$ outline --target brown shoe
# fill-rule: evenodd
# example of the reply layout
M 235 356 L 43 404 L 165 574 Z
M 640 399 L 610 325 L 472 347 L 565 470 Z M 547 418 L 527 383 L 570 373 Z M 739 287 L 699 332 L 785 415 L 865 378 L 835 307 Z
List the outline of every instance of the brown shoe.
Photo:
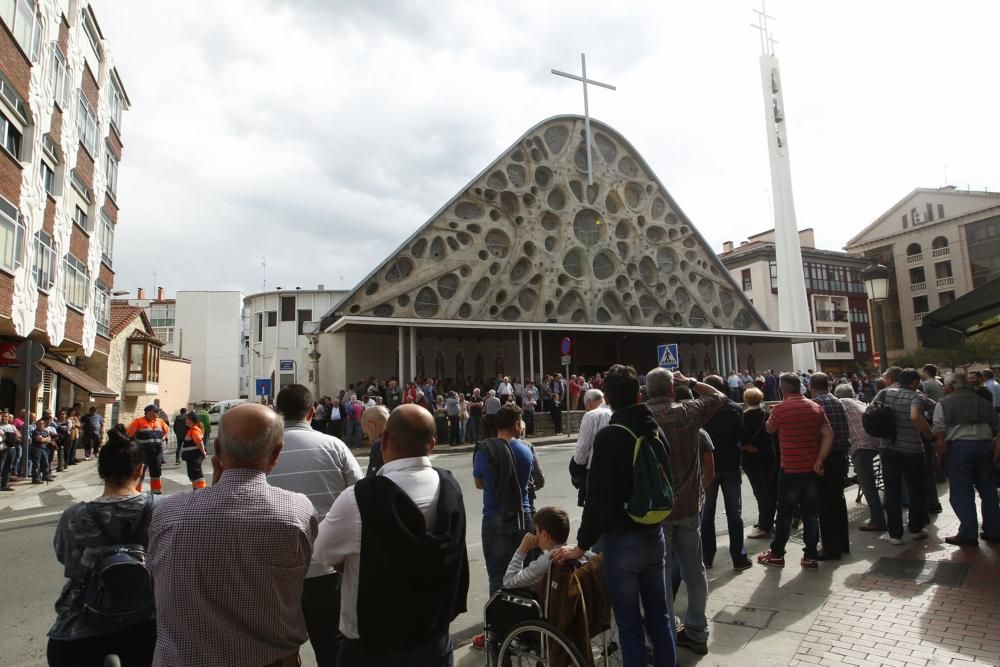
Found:
M 874 523 L 867 519 L 866 521 L 859 525 L 858 529 L 862 531 L 879 532 L 885 532 L 886 528 L 884 525 L 879 525 Z
M 771 531 L 764 530 L 758 527 L 755 527 L 754 530 L 747 535 L 747 539 L 762 539 L 771 537 Z

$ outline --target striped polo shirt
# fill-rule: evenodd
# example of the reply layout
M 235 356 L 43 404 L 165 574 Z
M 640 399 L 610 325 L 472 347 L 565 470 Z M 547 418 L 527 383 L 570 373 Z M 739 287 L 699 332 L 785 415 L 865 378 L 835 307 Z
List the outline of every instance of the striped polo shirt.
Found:
M 786 394 L 784 400 L 772 408 L 768 422 L 777 429 L 780 447 L 781 469 L 787 473 L 806 473 L 812 470 L 819 451 L 820 431 L 823 426 L 829 426 L 829 421 L 822 407 L 810 400 L 805 399 L 801 394 Z

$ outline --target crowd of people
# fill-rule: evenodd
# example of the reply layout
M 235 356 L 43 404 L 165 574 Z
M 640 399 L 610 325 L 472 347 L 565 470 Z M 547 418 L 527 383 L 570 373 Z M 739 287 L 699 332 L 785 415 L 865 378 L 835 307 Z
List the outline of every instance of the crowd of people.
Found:
M 222 417 L 211 454 L 212 486 L 204 485 L 205 432 L 193 412 L 175 432 L 195 492 L 156 498 L 152 460 L 161 460 L 168 427 L 153 405 L 127 429 L 114 429 L 97 457 L 105 492 L 94 502 L 73 504 L 61 517 L 54 544 L 67 579 L 49 638 L 50 665 L 100 664 L 106 653 L 117 653 L 126 665 L 294 665 L 301 644 L 309 640 L 320 665 L 451 665 L 450 623 L 466 609 L 469 584 L 465 500 L 455 476 L 429 462 L 434 446 L 462 433 L 462 402 L 470 412 L 463 428 L 474 430 L 473 479 L 482 496 L 481 544 L 490 593 L 535 583 L 550 564 L 599 558 L 625 665 L 676 665 L 677 647 L 708 653 L 707 569 L 716 566 L 715 518 L 720 491 L 727 516 L 731 566 L 739 572 L 753 566 L 746 540 L 770 540 L 755 562 L 783 568 L 793 521 L 801 522 L 805 544 L 799 564 L 808 571 L 852 552 L 844 493 L 851 463 L 868 504 L 869 518 L 859 528 L 895 546 L 904 542 L 903 506 L 908 507 L 906 529 L 914 540 L 924 539 L 939 505 L 935 469 L 943 465 L 960 529 L 945 541 L 956 546 L 1000 541 L 998 495 L 1000 387 L 990 372 L 938 376 L 937 368 L 890 369 L 880 378 L 797 373 L 692 377 L 658 368 L 641 378 L 632 367 L 617 365 L 593 379 L 551 377 L 541 389 L 502 378 L 486 390 L 397 384 L 363 380 L 338 398 L 315 401 L 307 388 L 292 384 L 279 392 L 273 409 L 252 403 L 234 407 Z M 568 472 L 584 511 L 574 541 L 567 512 L 554 506 L 535 507 L 546 478 L 527 436 L 530 408 L 563 398 L 585 412 Z M 144 574 L 130 590 L 149 594 L 128 608 L 95 613 L 93 587 L 109 547 L 128 544 L 145 551 Z M 648 521 L 632 512 L 634 467 L 639 446 L 662 449 L 673 499 L 665 519 Z M 757 525 L 744 536 L 740 486 L 745 472 L 757 504 Z M 362 470 L 347 444 L 355 429 L 372 443 L 367 470 Z M 680 627 L 675 627 L 673 599 L 682 583 L 689 599 Z M 149 472 L 153 494 L 139 494 L 140 479 Z M 974 499 L 978 492 L 982 505 L 981 532 Z M 488 649 L 484 634 L 473 645 Z M 877 486 L 876 460 L 885 489 Z
M 29 417 L 24 409 L 16 415 L 6 410 L 0 412 L 0 491 L 14 492 L 11 482 L 30 478 L 33 485 L 54 481 L 56 473 L 63 472 L 66 468 L 91 459 L 99 447 L 104 435 L 104 419 L 93 406 L 84 412 L 80 403 L 72 407 L 59 409 L 55 414 L 45 413 L 39 419 L 33 412 Z M 26 456 L 24 452 L 25 433 L 29 444 Z

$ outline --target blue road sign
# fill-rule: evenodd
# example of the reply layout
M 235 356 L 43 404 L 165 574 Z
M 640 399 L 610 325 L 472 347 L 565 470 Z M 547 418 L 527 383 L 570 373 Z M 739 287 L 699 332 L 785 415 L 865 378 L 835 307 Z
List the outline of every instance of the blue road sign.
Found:
M 279 360 L 279 370 L 283 372 L 295 370 L 295 362 L 292 360 Z
M 679 369 L 679 363 L 678 348 L 677 344 L 666 344 L 657 346 L 657 358 L 659 366 L 668 369 Z
M 270 378 L 258 378 L 255 380 L 256 396 L 270 396 L 271 394 L 272 382 Z

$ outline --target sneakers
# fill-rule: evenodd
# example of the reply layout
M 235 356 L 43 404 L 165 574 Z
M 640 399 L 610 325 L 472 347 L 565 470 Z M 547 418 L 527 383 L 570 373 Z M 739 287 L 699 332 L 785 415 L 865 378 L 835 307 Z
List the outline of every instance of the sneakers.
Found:
M 881 540 L 890 544 L 898 546 L 903 544 L 902 538 L 897 538 L 891 537 L 888 533 L 884 533 L 878 538 Z
M 801 557 L 800 564 L 803 569 L 812 570 L 818 570 L 819 564 L 817 560 L 806 557 Z
M 744 558 L 741 560 L 733 562 L 733 566 L 734 570 L 738 571 L 742 571 L 751 568 L 753 564 L 749 558 Z
M 757 556 L 757 562 L 766 566 L 782 568 L 786 565 L 783 556 L 774 555 L 772 551 L 769 550 L 762 553 Z
M 676 645 L 687 649 L 699 655 L 707 655 L 708 651 L 707 642 L 696 642 L 692 640 L 686 635 L 686 631 L 682 628 L 677 632 L 676 639 Z
M 485 634 L 480 634 L 473 637 L 472 643 L 472 647 L 478 650 L 485 650 Z
M 767 530 L 762 529 L 758 527 L 755 527 L 754 530 L 747 535 L 747 539 L 763 539 L 771 537 L 771 532 Z

